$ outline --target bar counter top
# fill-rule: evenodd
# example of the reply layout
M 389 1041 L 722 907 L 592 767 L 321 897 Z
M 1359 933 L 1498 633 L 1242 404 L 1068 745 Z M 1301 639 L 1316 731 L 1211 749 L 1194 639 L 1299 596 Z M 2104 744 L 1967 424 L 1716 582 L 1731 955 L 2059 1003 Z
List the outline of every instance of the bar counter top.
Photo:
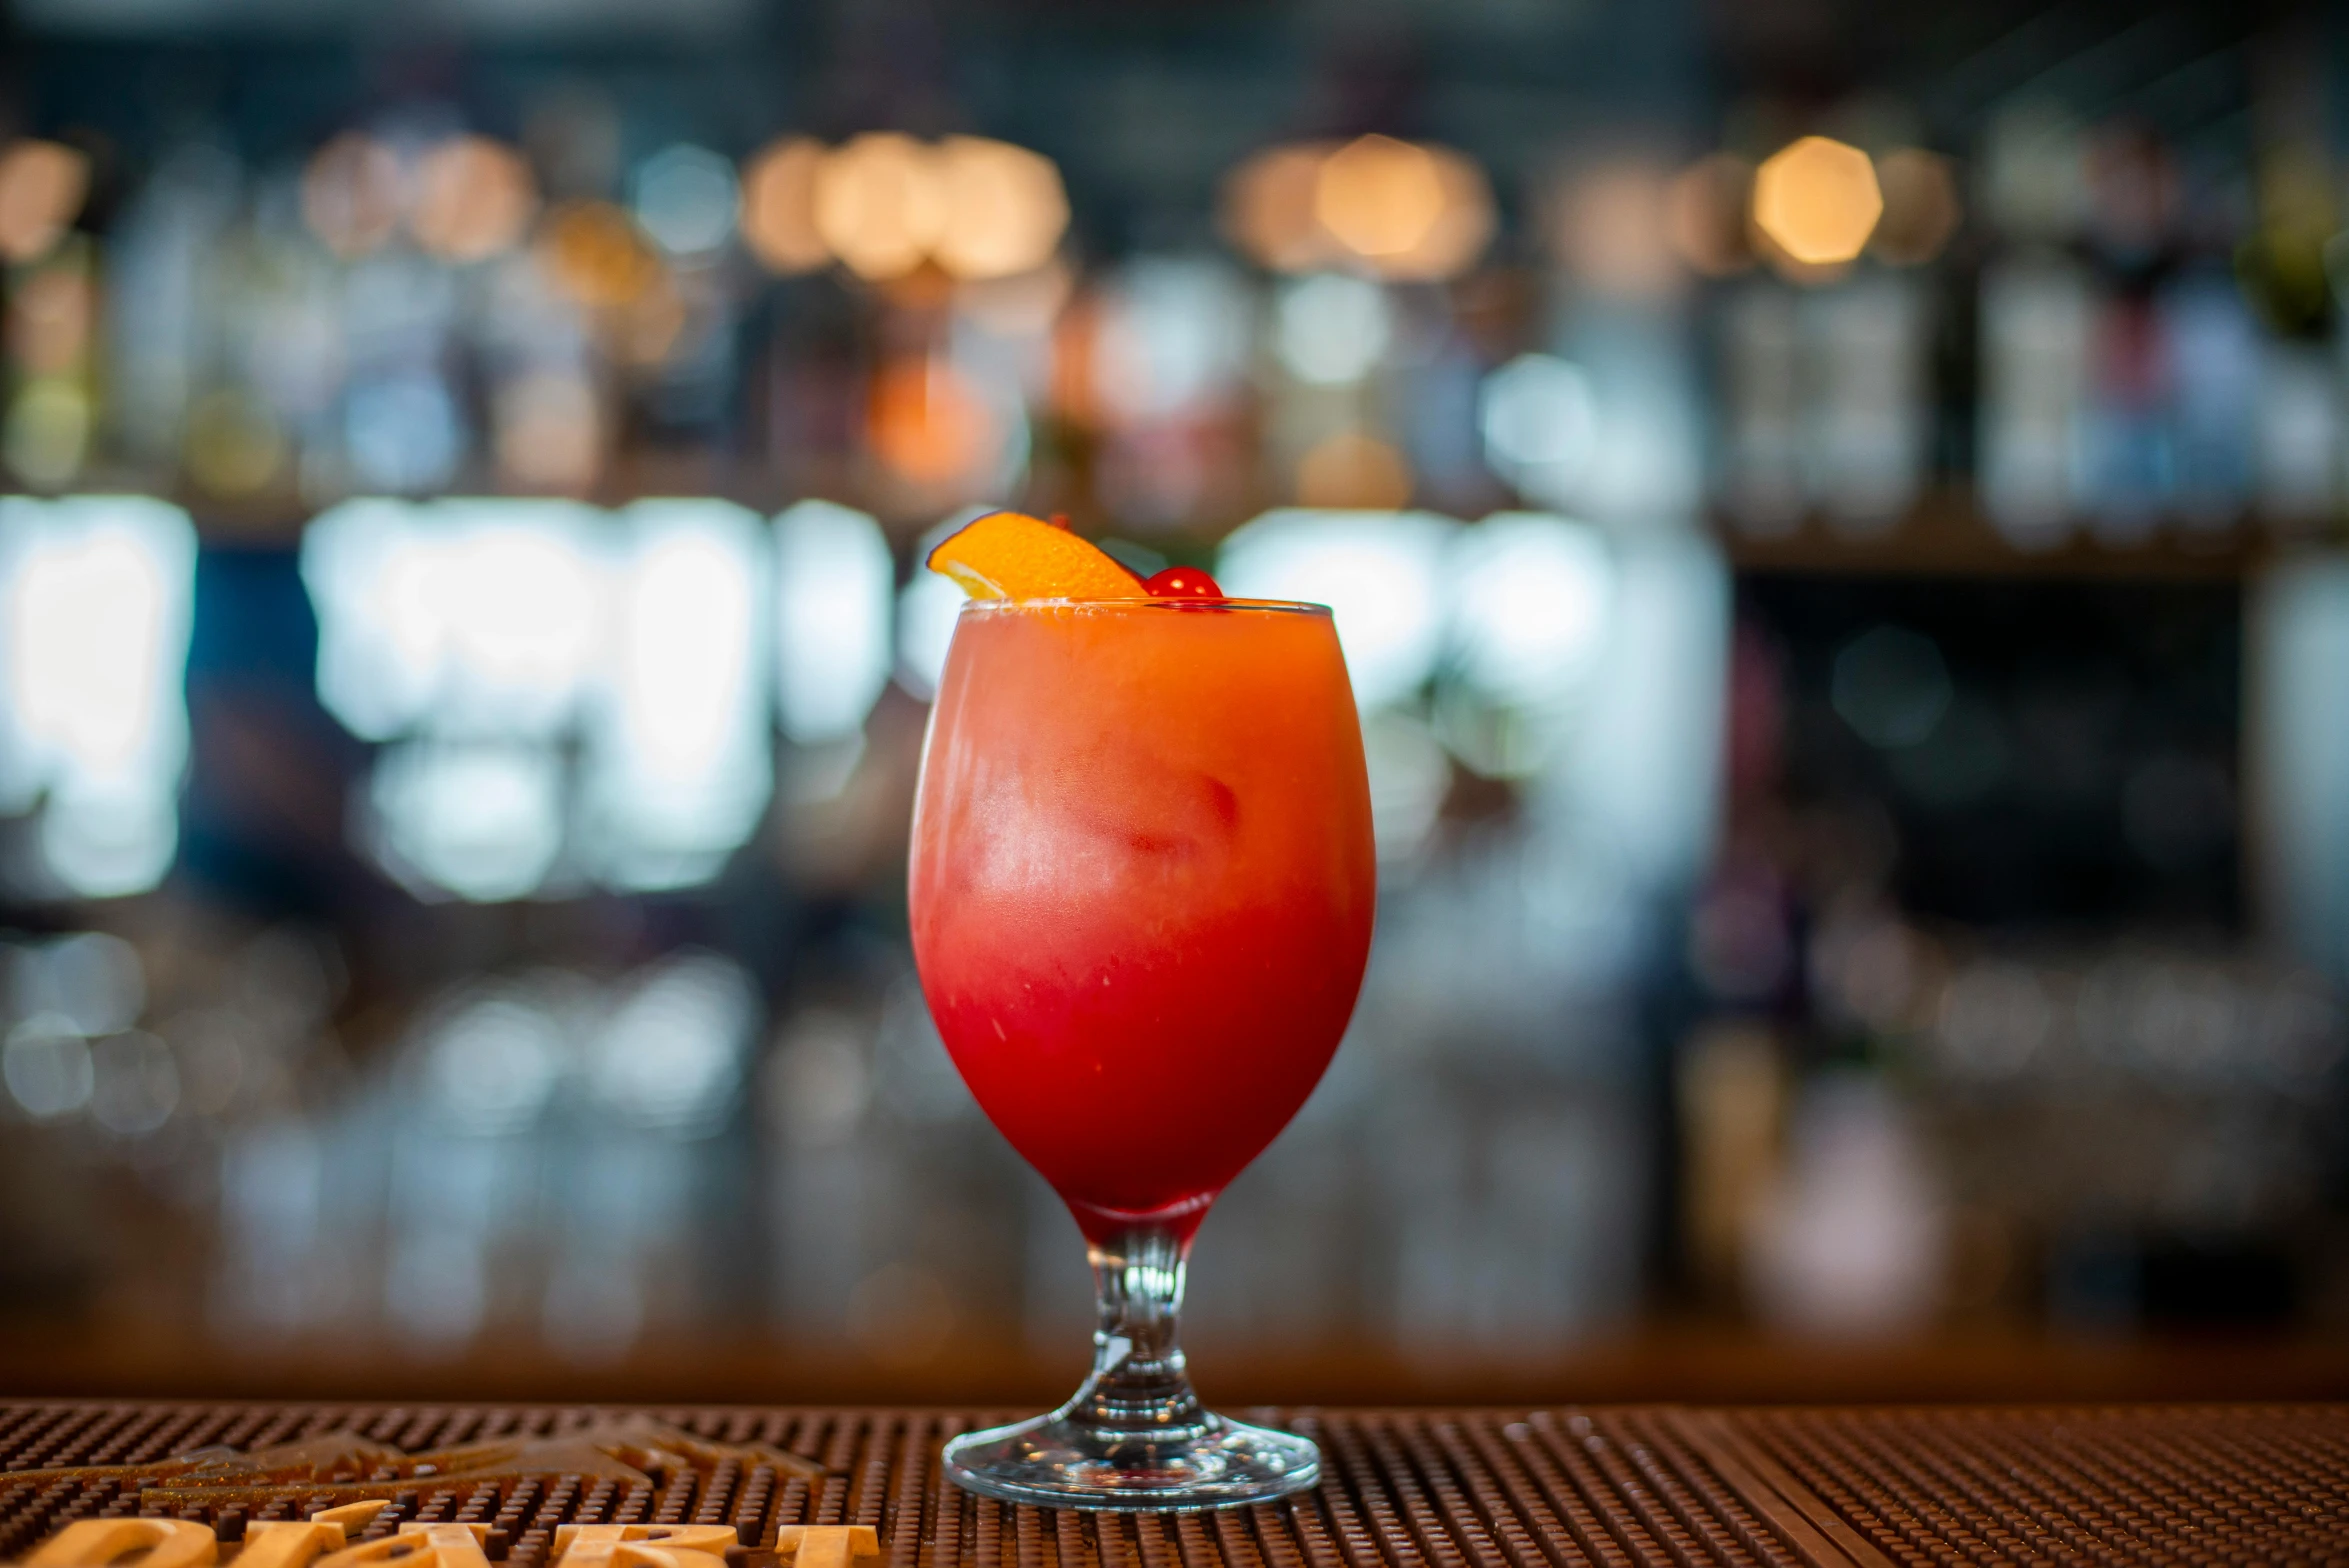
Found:
M 26 1401 L 0 1403 L 0 1558 L 20 1558 L 75 1520 L 178 1518 L 214 1530 L 220 1559 L 232 1564 L 252 1526 L 362 1501 L 380 1505 L 356 1538 L 380 1541 L 409 1525 L 473 1526 L 487 1557 L 521 1568 L 561 1568 L 564 1524 L 730 1526 L 735 1568 L 768 1568 L 793 1526 L 870 1526 L 877 1568 L 1557 1568 L 1588 1563 L 1634 1568 L 2028 1563 L 2349 1563 L 2349 1404 L 1725 1408 L 1683 1405 L 1387 1410 L 1270 1407 L 1237 1412 L 1312 1434 L 1326 1456 L 1320 1486 L 1281 1503 L 1206 1513 L 1091 1514 L 1000 1505 L 961 1493 L 939 1474 L 940 1442 L 1002 1412 L 798 1407 L 295 1405 Z

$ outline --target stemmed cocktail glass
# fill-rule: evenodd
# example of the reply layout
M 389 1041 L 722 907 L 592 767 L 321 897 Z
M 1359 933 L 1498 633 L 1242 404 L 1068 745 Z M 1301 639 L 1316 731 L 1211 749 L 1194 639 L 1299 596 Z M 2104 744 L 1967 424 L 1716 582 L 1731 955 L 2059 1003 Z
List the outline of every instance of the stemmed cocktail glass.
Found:
M 933 712 L 915 815 L 910 892 L 914 948 L 926 997 L 953 1058 L 986 1114 L 1069 1205 L 1090 1247 L 1099 1305 L 1093 1372 L 1069 1402 L 1047 1416 L 955 1439 L 945 1454 L 952 1478 L 981 1494 L 1032 1504 L 1105 1508 L 1192 1508 L 1262 1501 L 1315 1483 L 1320 1460 L 1310 1440 L 1207 1413 L 1191 1390 L 1176 1333 L 1187 1252 L 1210 1203 L 1290 1120 L 1322 1075 L 1353 1008 L 1371 936 L 1376 878 L 1362 748 L 1354 701 L 1328 610 L 1313 605 L 1200 598 L 978 599 L 963 609 Z

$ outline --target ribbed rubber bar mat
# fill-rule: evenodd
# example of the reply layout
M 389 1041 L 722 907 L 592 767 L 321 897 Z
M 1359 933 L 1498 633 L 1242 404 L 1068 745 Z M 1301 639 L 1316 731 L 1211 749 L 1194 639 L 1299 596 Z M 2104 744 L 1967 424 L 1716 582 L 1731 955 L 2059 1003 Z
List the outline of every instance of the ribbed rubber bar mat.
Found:
M 910 1410 L 197 1406 L 0 1403 L 0 1557 L 18 1557 L 73 1520 L 146 1514 L 200 1520 L 218 1531 L 228 1561 L 247 1524 L 364 1497 L 389 1500 L 362 1539 L 383 1537 L 404 1522 L 464 1521 L 489 1527 L 490 1553 L 520 1568 L 546 1563 L 557 1524 L 654 1522 L 734 1525 L 747 1568 L 764 1568 L 780 1524 L 874 1526 L 886 1568 L 1692 1568 L 2044 1563 L 2349 1563 L 2349 1406 L 1720 1411 L 1669 1406 L 1522 1411 L 1249 1411 L 1319 1439 L 1328 1469 L 1318 1490 L 1275 1505 L 1209 1513 L 1087 1514 L 1015 1507 L 966 1496 L 941 1477 L 936 1458 L 943 1438 L 998 1415 Z

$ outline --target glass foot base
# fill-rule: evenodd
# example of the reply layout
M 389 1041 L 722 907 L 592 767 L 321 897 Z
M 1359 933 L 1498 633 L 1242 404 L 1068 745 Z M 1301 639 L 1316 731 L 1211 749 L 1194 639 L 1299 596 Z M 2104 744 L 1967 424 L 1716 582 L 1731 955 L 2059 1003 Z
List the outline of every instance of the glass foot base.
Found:
M 1028 1505 L 1107 1510 L 1194 1510 L 1260 1503 L 1314 1486 L 1320 1477 L 1320 1456 L 1313 1442 L 1303 1437 L 1210 1415 L 1176 1434 L 1138 1436 L 1080 1423 L 1056 1414 L 956 1437 L 944 1448 L 945 1471 L 958 1484 L 981 1495 Z

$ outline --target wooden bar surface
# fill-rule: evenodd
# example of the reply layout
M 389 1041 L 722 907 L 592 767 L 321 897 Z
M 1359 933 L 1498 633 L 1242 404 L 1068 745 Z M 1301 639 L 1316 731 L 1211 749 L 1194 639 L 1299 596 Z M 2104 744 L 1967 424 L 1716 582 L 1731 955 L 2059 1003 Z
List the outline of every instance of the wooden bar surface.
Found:
M 422 1523 L 477 1525 L 489 1557 L 522 1568 L 558 1563 L 562 1525 L 635 1523 L 732 1527 L 736 1568 L 771 1568 L 778 1532 L 794 1526 L 869 1526 L 885 1568 L 1700 1568 L 1886 1568 L 1933 1564 L 2082 1563 L 2349 1563 L 2349 1405 L 1824 1408 L 1262 1409 L 1238 1412 L 1313 1435 L 1326 1455 L 1321 1487 L 1278 1504 L 1201 1514 L 1084 1514 L 1001 1505 L 959 1492 L 937 1469 L 943 1439 L 1003 1412 L 862 1408 L 290 1405 L 0 1401 L 0 1559 L 21 1560 L 77 1520 L 145 1516 L 193 1520 L 218 1532 L 221 1561 L 233 1564 L 249 1526 L 374 1498 L 362 1541 Z

